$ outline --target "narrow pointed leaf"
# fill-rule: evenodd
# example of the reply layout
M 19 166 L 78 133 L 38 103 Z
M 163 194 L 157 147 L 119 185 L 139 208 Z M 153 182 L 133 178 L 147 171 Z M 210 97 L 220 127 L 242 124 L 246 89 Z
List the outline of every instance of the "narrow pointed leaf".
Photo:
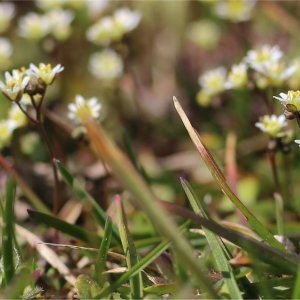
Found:
M 219 237 L 209 230 L 204 228 L 205 235 L 219 270 L 223 275 L 224 281 L 228 288 L 229 293 L 231 299 L 241 299 L 243 298 L 240 291 L 238 286 L 232 269 L 229 263 L 227 254 L 223 244 Z M 207 217 L 201 204 L 198 200 L 196 196 L 187 182 L 183 180 L 181 180 L 182 185 L 185 192 L 195 213 L 205 217 Z
M 218 185 L 221 190 L 233 203 L 241 212 L 245 217 L 248 221 L 253 230 L 263 239 L 269 244 L 281 250 L 286 251 L 282 244 L 277 241 L 274 237 L 266 228 L 248 209 L 239 199 L 228 185 L 224 176 L 220 169 L 202 141 L 199 135 L 192 126 L 190 122 L 176 97 L 173 97 L 174 104 L 177 111 L 193 142 L 211 173 L 215 179 Z
M 80 227 L 66 222 L 51 215 L 36 211 L 30 210 L 28 210 L 28 213 L 31 218 L 37 221 L 46 225 L 54 228 L 62 232 L 78 239 L 84 242 L 90 243 L 93 246 L 99 246 L 101 242 L 101 238 L 96 234 L 83 229 Z

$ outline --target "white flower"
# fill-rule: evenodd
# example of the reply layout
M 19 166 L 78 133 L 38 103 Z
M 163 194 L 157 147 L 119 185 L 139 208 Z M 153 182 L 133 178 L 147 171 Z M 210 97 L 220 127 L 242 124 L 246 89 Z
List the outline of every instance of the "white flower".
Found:
M 118 40 L 121 36 L 121 35 L 120 31 L 116 28 L 114 20 L 110 17 L 105 17 L 101 19 L 96 23 L 89 28 L 86 34 L 87 39 L 92 42 L 98 45 L 106 45 L 110 43 L 111 41 Z
M 132 31 L 133 29 L 137 27 L 140 21 L 141 17 L 140 13 L 137 11 L 132 11 L 125 7 L 119 9 L 115 11 L 113 15 L 114 21 L 115 21 L 117 26 L 121 28 L 121 29 L 124 33 Z
M 38 40 L 46 36 L 49 32 L 51 28 L 51 25 L 48 19 L 43 15 L 41 15 L 31 12 L 26 15 L 20 18 L 19 23 L 19 33 L 22 37 L 32 39 Z
M 9 100 L 14 101 L 19 101 L 22 97 L 24 90 L 30 79 L 30 77 L 23 74 L 25 73 L 20 71 L 15 69 L 16 70 L 13 70 L 11 75 L 9 72 L 5 72 L 5 82 L 1 81 L 0 82 L 0 88 L 5 95 L 6 95 Z
M 15 124 L 15 128 L 21 127 L 26 125 L 28 120 L 26 116 L 18 106 L 19 105 L 13 104 L 9 110 L 8 112 L 8 116 L 9 120 L 12 120 Z
M 0 69 L 6 69 L 9 67 L 10 63 L 10 59 L 13 50 L 11 45 L 7 38 L 0 38 Z
M 49 29 L 51 33 L 56 39 L 61 40 L 65 40 L 70 34 L 71 33 L 71 29 L 70 24 L 74 17 L 74 13 L 69 10 L 56 9 L 49 11 L 45 16 L 45 18 L 47 18 L 50 25 L 50 29 Z
M 14 4 L 7 2 L 3 2 L 5 3 L 0 3 L 0 33 L 4 32 L 8 27 L 12 18 L 14 17 L 15 13 L 15 8 Z
M 256 0 L 230 0 L 222 1 L 220 0 L 215 2 L 215 10 L 216 14 L 222 18 L 231 20 L 231 21 L 235 22 L 246 21 L 250 19 L 252 14 L 253 9 L 256 3 Z
M 284 115 L 277 116 L 273 114 L 274 115 L 267 115 L 263 116 L 260 120 L 260 122 L 255 123 L 255 126 L 272 138 L 278 138 L 282 137 L 287 134 L 284 130 L 284 128 L 287 124 L 286 119 Z
M 112 79 L 119 78 L 123 73 L 123 63 L 121 57 L 114 51 L 110 49 L 106 49 L 106 50 L 92 54 L 89 60 L 89 69 L 92 74 L 96 77 L 100 79 Z
M 250 67 L 259 72 L 263 72 L 264 68 L 270 64 L 273 64 L 281 59 L 283 55 L 283 53 L 278 46 L 274 46 L 272 47 L 268 45 L 263 45 L 260 49 L 254 50 L 249 50 L 244 60 Z
M 201 76 L 198 80 L 198 82 L 202 88 L 203 89 L 204 89 L 206 93 L 211 95 L 215 95 L 223 91 L 225 87 L 224 84 L 225 84 L 226 76 L 226 69 L 223 67 L 218 67 L 218 68 L 208 71 Z
M 300 92 L 299 90 L 297 91 L 288 91 L 288 93 L 280 93 L 279 96 L 274 96 L 274 98 L 280 101 L 289 112 L 295 112 L 300 111 Z
M 76 95 L 75 98 L 75 103 L 72 103 L 68 105 L 68 111 L 69 109 L 68 115 L 67 113 L 69 119 L 73 120 L 77 123 L 82 123 L 83 118 L 89 116 L 94 119 L 97 119 L 100 115 L 101 105 L 96 97 L 93 97 L 89 99 L 82 98 L 84 97 L 80 95 Z
M 96 0 L 98 1 L 92 0 L 86 0 L 85 2 L 87 9 L 89 13 L 92 17 L 95 17 L 104 11 L 104 10 L 108 5 L 109 1 L 107 0 Z
M 53 82 L 57 74 L 64 70 L 64 67 L 63 67 L 59 64 L 52 68 L 51 64 L 48 64 L 40 63 L 38 67 L 35 65 L 34 64 L 30 64 L 30 67 L 28 71 L 29 74 L 37 77 L 43 81 L 46 85 L 51 85 Z
M 247 67 L 248 66 L 244 63 L 241 63 L 237 65 L 233 65 L 228 75 L 227 82 L 226 80 L 225 87 L 227 89 L 240 88 L 245 87 L 248 82 Z

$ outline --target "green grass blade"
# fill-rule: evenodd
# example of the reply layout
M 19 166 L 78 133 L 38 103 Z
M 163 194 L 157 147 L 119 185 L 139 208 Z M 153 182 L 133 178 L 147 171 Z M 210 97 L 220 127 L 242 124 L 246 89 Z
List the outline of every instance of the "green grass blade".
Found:
M 106 260 L 111 242 L 112 230 L 112 222 L 110 217 L 107 217 L 107 219 L 105 225 L 103 238 L 99 249 L 96 261 L 95 266 L 93 277 L 96 282 L 98 282 L 99 285 L 103 285 L 104 279 L 103 273 L 105 269 Z
M 118 224 L 123 250 L 126 256 L 127 267 L 129 271 L 133 266 L 137 264 L 139 260 L 137 252 L 131 235 L 129 231 L 124 209 L 123 205 L 119 196 L 115 196 L 115 200 L 117 211 L 118 220 Z M 131 297 L 134 299 L 141 299 L 143 296 L 143 284 L 142 279 L 141 272 L 139 272 L 135 276 L 130 277 Z
M 37 221 L 46 225 L 54 228 L 64 233 L 76 238 L 93 246 L 97 247 L 99 246 L 101 242 L 101 238 L 96 234 L 92 232 L 85 230 L 80 227 L 66 222 L 58 218 L 51 215 L 36 211 L 32 210 L 28 210 L 28 213 L 31 218 Z
M 286 251 L 283 245 L 277 241 L 274 237 L 266 228 L 248 209 L 239 199 L 228 185 L 224 176 L 214 159 L 205 146 L 196 130 L 192 126 L 189 120 L 175 96 L 173 98 L 174 104 L 177 111 L 193 142 L 196 147 L 209 170 L 212 175 L 216 181 L 220 189 L 232 202 L 236 208 L 238 208 L 248 221 L 252 229 L 264 240 L 269 244 L 283 251 Z
M 296 276 L 296 279 L 294 280 L 294 284 L 292 296 L 292 299 L 300 299 L 300 264 L 299 264 Z
M 212 232 L 204 228 L 205 235 L 219 270 L 223 275 L 224 281 L 228 288 L 229 293 L 231 299 L 241 299 L 243 298 L 236 281 L 235 276 L 226 256 L 226 251 L 222 242 L 219 237 Z M 204 210 L 190 186 L 185 180 L 181 180 L 182 185 L 185 192 L 195 213 L 207 217 Z
M 77 198 L 78 200 L 91 204 L 95 210 L 96 215 L 97 219 L 102 227 L 104 228 L 107 216 L 105 212 L 96 201 L 68 171 L 60 162 L 61 161 L 56 160 L 55 162 L 58 169 L 64 181 L 72 191 Z M 119 233 L 116 226 L 114 225 L 113 224 L 112 231 L 112 235 L 114 239 L 118 242 L 120 242 L 120 238 Z
M 15 272 L 14 253 L 14 224 L 15 220 L 14 215 L 14 205 L 15 201 L 16 185 L 15 180 L 10 176 L 7 181 L 6 186 L 5 204 L 3 218 L 4 223 L 3 228 L 2 242 L 2 246 L 3 254 L 2 252 L 3 263 L 3 267 L 4 281 L 6 285 L 11 281 L 13 277 Z

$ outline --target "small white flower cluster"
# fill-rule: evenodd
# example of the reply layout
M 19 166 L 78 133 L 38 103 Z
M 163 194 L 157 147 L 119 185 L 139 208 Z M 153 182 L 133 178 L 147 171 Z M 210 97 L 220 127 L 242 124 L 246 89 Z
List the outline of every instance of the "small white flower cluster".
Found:
M 24 16 L 20 18 L 19 23 L 19 35 L 27 39 L 40 40 L 48 35 L 52 35 L 55 39 L 60 40 L 64 40 L 68 38 L 71 32 L 71 27 L 70 25 L 74 17 L 73 12 L 69 10 L 65 10 L 58 8 L 49 11 L 44 14 L 39 14 L 31 12 Z
M 52 84 L 57 74 L 64 69 L 60 64 L 55 66 L 54 68 L 49 64 L 40 63 L 38 67 L 32 63 L 28 69 L 23 68 L 19 70 L 15 69 L 10 72 L 5 72 L 5 80 L 0 82 L 0 89 L 5 96 L 11 101 L 13 102 L 11 107 L 8 112 L 8 118 L 0 121 L 0 149 L 7 145 L 11 138 L 14 130 L 27 124 L 28 119 L 25 113 L 27 107 L 33 104 L 31 96 L 28 94 L 26 89 L 32 80 L 33 82 L 47 86 Z
M 20 70 L 15 69 L 10 73 L 5 71 L 5 81 L 0 81 L 0 89 L 5 96 L 11 101 L 15 102 L 19 102 L 22 98 L 26 88 L 32 78 L 37 79 L 42 84 L 47 86 L 52 84 L 57 74 L 61 72 L 64 68 L 59 64 L 53 68 L 50 64 L 40 63 L 38 67 L 34 64 L 30 64 L 30 67 L 27 69 L 24 68 Z
M 226 90 L 239 89 L 255 86 L 262 89 L 269 87 L 281 87 L 285 85 L 289 85 L 292 75 L 298 71 L 299 73 L 298 86 L 300 83 L 300 64 L 292 63 L 288 66 L 283 59 L 283 53 L 278 46 L 273 46 L 265 45 L 260 48 L 255 50 L 249 50 L 246 55 L 239 64 L 233 65 L 227 75 L 224 67 L 218 68 L 207 72 L 200 76 L 198 82 L 201 88 L 197 95 L 197 102 L 204 107 L 211 103 L 213 97 Z M 293 85 L 297 84 L 294 77 L 293 80 Z M 249 72 L 251 72 L 251 82 L 250 79 Z
M 272 86 L 279 87 L 288 79 L 293 75 L 297 68 L 295 64 L 288 65 L 282 60 L 283 56 L 283 53 L 278 46 L 273 46 L 265 45 L 258 49 L 254 50 L 250 50 L 247 54 L 244 60 L 249 66 L 251 68 L 256 71 L 256 83 L 258 87 L 263 88 L 268 86 Z
M 132 11 L 129 9 L 124 7 L 116 10 L 112 16 L 106 16 L 102 18 L 90 27 L 86 33 L 86 36 L 89 41 L 97 45 L 106 47 L 111 43 L 121 40 L 124 35 L 137 27 L 140 21 L 141 17 L 140 13 L 136 11 Z M 107 48 L 91 55 L 89 61 L 89 71 L 98 79 L 106 79 L 111 80 L 116 79 L 122 76 L 124 67 L 121 56 L 115 51 L 109 48 Z
M 218 1 L 213 1 L 215 13 L 220 17 L 224 19 L 229 20 L 233 22 L 238 22 L 247 21 L 252 18 L 252 13 L 256 3 L 256 0 L 228 0 L 224 1 L 216 0 Z
M 101 105 L 96 97 L 93 97 L 89 99 L 85 99 L 84 97 L 80 95 L 76 95 L 75 98 L 75 102 L 68 105 L 68 118 L 72 120 L 77 124 L 81 124 L 83 122 L 84 118 L 89 117 L 95 119 L 99 118 L 100 115 Z
M 89 28 L 86 34 L 87 39 L 92 42 L 98 45 L 107 45 L 111 43 L 119 40 L 127 33 L 131 31 L 136 28 L 140 21 L 141 17 L 140 13 L 136 11 L 132 11 L 125 7 L 116 10 L 112 16 L 106 16 L 102 18 L 94 24 Z

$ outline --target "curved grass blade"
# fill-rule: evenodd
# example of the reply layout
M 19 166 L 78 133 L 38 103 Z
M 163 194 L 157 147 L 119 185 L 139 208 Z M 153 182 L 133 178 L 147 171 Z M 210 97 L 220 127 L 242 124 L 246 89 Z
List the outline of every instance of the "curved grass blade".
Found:
M 283 251 L 286 251 L 283 245 L 277 241 L 274 237 L 266 228 L 248 209 L 239 199 L 228 185 L 224 176 L 214 159 L 205 146 L 201 140 L 200 136 L 192 126 L 189 120 L 176 97 L 173 97 L 174 104 L 177 111 L 192 140 L 209 170 L 213 176 L 222 192 L 224 193 L 241 212 L 244 215 L 252 229 L 264 240 L 269 244 Z
M 92 205 L 95 210 L 95 212 L 97 219 L 102 227 L 104 228 L 107 216 L 104 210 L 100 207 L 96 201 L 82 186 L 68 171 L 61 163 L 60 161 L 56 160 L 55 159 L 55 163 L 64 181 L 70 188 L 74 194 L 78 199 L 79 200 L 83 202 L 86 202 Z M 113 225 L 112 228 L 112 235 L 115 241 L 120 242 L 120 238 L 119 233 L 115 225 Z
M 104 277 L 102 273 L 104 272 L 105 268 L 106 259 L 108 254 L 109 247 L 110 247 L 112 231 L 112 222 L 110 217 L 107 217 L 107 219 L 105 225 L 103 238 L 99 249 L 96 261 L 95 266 L 93 277 L 97 282 L 97 283 L 101 285 L 104 281 Z
M 134 265 L 138 263 L 139 259 L 132 237 L 129 231 L 124 209 L 120 196 L 115 196 L 115 200 L 117 211 L 118 220 L 118 224 L 123 250 L 126 255 L 127 267 L 129 271 Z M 141 299 L 143 296 L 143 284 L 141 274 L 139 271 L 136 275 L 130 278 L 131 296 L 134 299 Z
M 28 213 L 31 218 L 37 221 L 46 225 L 54 228 L 64 233 L 76 238 L 93 246 L 97 247 L 99 246 L 101 242 L 101 238 L 96 234 L 92 232 L 85 230 L 80 227 L 66 222 L 62 220 L 51 215 L 36 211 L 32 210 L 28 210 Z
M 3 224 L 2 243 L 2 249 L 3 267 L 4 281 L 6 286 L 11 281 L 13 277 L 15 272 L 14 251 L 14 237 L 15 233 L 14 224 L 15 219 L 14 216 L 14 205 L 15 201 L 16 185 L 15 180 L 10 176 L 7 181 L 6 186 L 5 204 L 3 218 L 4 226 Z
M 228 261 L 228 257 L 227 252 L 222 242 L 219 237 L 212 232 L 204 228 L 205 235 L 219 270 L 222 274 L 224 279 L 225 284 L 227 285 L 231 300 L 232 299 L 243 299 L 242 295 L 240 291 L 237 283 L 232 269 Z M 181 182 L 184 190 L 193 209 L 195 213 L 200 215 L 204 217 L 207 217 L 205 212 L 199 201 L 198 201 L 196 196 L 189 185 L 188 182 L 182 179 Z

